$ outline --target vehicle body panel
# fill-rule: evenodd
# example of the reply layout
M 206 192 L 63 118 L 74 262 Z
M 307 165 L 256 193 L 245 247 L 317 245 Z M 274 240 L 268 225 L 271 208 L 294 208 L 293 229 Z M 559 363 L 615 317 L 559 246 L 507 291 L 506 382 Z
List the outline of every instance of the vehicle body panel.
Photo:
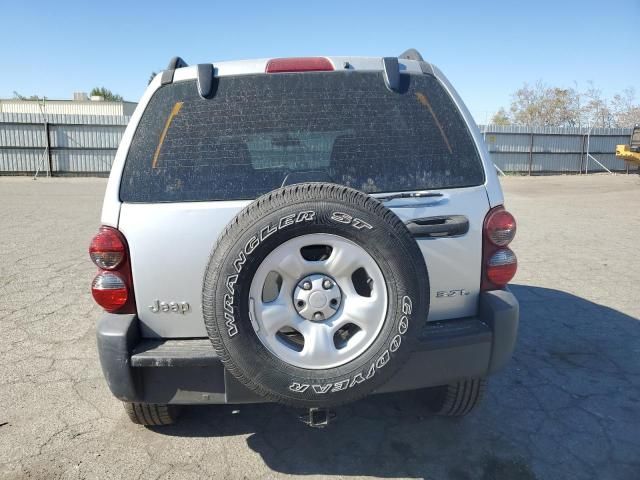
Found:
M 202 318 L 201 297 L 202 280 L 208 260 L 217 238 L 228 223 L 250 201 L 160 203 L 146 204 L 121 203 L 119 196 L 121 177 L 128 149 L 143 112 L 153 94 L 161 85 L 159 74 L 148 87 L 126 130 L 116 156 L 106 190 L 101 223 L 119 228 L 128 240 L 136 301 L 142 336 L 174 338 L 205 337 L 206 333 Z M 404 221 L 416 218 L 445 215 L 465 215 L 469 221 L 469 231 L 461 237 L 419 239 L 418 243 L 425 257 L 430 277 L 431 298 L 430 321 L 471 316 L 477 314 L 481 271 L 482 223 L 489 208 L 502 203 L 503 199 L 497 176 L 477 127 L 467 109 L 442 73 L 434 67 L 434 72 L 460 111 L 471 133 L 484 167 L 486 183 L 476 187 L 441 190 L 443 197 L 433 203 L 421 199 L 401 199 L 389 201 L 387 205 Z M 214 63 L 216 76 L 263 73 L 268 59 Z M 380 57 L 328 57 L 337 69 L 346 68 L 357 70 L 380 70 L 382 65 Z M 166 311 L 154 312 L 149 308 L 156 302 L 187 302 L 191 307 L 187 312 Z M 197 69 L 193 66 L 175 70 L 174 82 L 195 79 Z M 398 62 L 402 72 L 421 73 L 420 63 L 402 59 Z M 461 292 L 440 296 L 438 292 Z
M 122 204 L 119 227 L 129 243 L 137 309 L 144 337 L 205 337 L 206 332 L 202 318 L 201 295 L 202 281 L 208 260 L 217 238 L 229 222 L 249 201 L 203 202 L 140 204 Z M 469 232 L 462 237 L 419 239 L 418 243 L 425 257 L 429 273 L 431 294 L 430 321 L 470 316 L 476 314 L 481 270 L 481 252 L 482 222 L 488 209 L 484 187 L 445 190 L 445 197 L 432 206 L 419 206 L 425 202 L 414 200 L 415 208 L 394 208 L 393 204 L 408 204 L 404 198 L 389 202 L 389 207 L 404 221 L 416 218 L 444 215 L 465 215 L 469 220 Z M 190 308 L 188 312 L 153 312 L 150 307 L 156 302 L 188 302 Z M 467 293 L 449 296 L 438 296 L 438 292 L 447 292 L 458 289 Z

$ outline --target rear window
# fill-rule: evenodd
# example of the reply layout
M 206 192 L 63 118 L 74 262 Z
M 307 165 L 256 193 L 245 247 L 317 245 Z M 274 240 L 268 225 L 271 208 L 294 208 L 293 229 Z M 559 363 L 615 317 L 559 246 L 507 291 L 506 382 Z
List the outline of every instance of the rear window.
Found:
M 122 177 L 120 195 L 123 202 L 160 202 L 252 199 L 283 185 L 303 181 L 328 181 L 352 187 L 367 193 L 449 188 L 478 185 L 484 182 L 482 165 L 470 134 L 459 112 L 438 81 L 431 75 L 401 75 L 404 85 L 401 94 L 386 89 L 381 72 L 345 72 L 245 75 L 218 78 L 214 98 L 204 100 L 198 95 L 195 80 L 162 86 L 153 96 L 143 114 L 130 146 Z

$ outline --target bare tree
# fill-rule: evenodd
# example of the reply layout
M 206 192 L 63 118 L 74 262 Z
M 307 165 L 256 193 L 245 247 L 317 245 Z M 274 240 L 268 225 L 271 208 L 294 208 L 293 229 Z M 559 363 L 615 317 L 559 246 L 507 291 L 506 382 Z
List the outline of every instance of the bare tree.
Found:
M 601 90 L 595 87 L 592 81 L 588 82 L 589 87 L 582 95 L 586 102 L 582 109 L 583 117 L 587 124 L 593 127 L 611 127 L 613 122 L 611 111 L 608 104 L 608 100 L 603 97 Z
M 498 124 L 515 124 L 537 126 L 574 126 L 583 127 L 587 125 L 594 127 L 631 127 L 636 123 L 640 123 L 640 105 L 636 101 L 634 88 L 628 88 L 609 99 L 604 96 L 601 90 L 590 81 L 586 90 L 580 91 L 577 85 L 573 88 L 551 87 L 538 80 L 534 85 L 525 84 L 513 93 L 509 113 L 503 107 L 494 115 L 492 122 Z
M 631 127 L 637 124 L 640 124 L 640 105 L 636 103 L 635 90 L 633 87 L 629 87 L 620 94 L 615 94 L 611 101 L 611 109 L 615 125 L 621 127 Z
M 512 102 L 510 108 L 510 116 L 514 123 L 537 126 L 573 126 L 577 123 L 575 113 L 578 96 L 574 89 L 565 89 L 548 86 L 539 80 L 535 85 L 531 86 L 526 83 L 512 95 Z
M 17 100 L 21 100 L 25 101 L 30 100 L 38 100 L 42 99 L 37 95 L 33 95 L 27 96 L 22 95 L 18 92 L 17 91 L 13 91 L 13 98 Z M 42 97 L 43 101 L 46 97 Z

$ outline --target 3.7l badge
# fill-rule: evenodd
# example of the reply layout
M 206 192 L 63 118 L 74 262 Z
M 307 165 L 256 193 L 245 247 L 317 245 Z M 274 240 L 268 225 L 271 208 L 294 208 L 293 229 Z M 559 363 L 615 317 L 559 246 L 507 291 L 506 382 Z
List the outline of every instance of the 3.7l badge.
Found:
M 464 289 L 453 289 L 455 290 L 441 291 L 437 291 L 436 293 L 436 297 L 439 298 L 445 297 L 464 296 L 469 295 L 470 293 Z
M 152 305 L 148 307 L 152 313 L 171 312 L 177 313 L 184 314 L 190 311 L 190 307 L 189 303 L 185 302 L 160 302 L 159 300 L 155 300 Z

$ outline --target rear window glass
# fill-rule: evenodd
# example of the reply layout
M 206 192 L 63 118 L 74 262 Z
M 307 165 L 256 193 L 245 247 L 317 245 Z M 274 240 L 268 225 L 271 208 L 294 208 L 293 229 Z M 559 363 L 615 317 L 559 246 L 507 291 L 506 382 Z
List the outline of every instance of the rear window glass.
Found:
M 143 115 L 133 138 L 123 171 L 120 194 L 124 202 L 159 202 L 252 199 L 283 185 L 305 181 L 328 181 L 352 187 L 368 193 L 461 187 L 482 184 L 484 180 L 482 165 L 468 129 L 451 99 L 436 79 L 429 75 L 403 75 L 402 94 L 387 91 L 381 72 L 330 72 L 318 73 L 266 74 L 216 78 L 216 92 L 212 99 L 203 99 L 198 95 L 195 80 L 163 86 L 155 93 Z

